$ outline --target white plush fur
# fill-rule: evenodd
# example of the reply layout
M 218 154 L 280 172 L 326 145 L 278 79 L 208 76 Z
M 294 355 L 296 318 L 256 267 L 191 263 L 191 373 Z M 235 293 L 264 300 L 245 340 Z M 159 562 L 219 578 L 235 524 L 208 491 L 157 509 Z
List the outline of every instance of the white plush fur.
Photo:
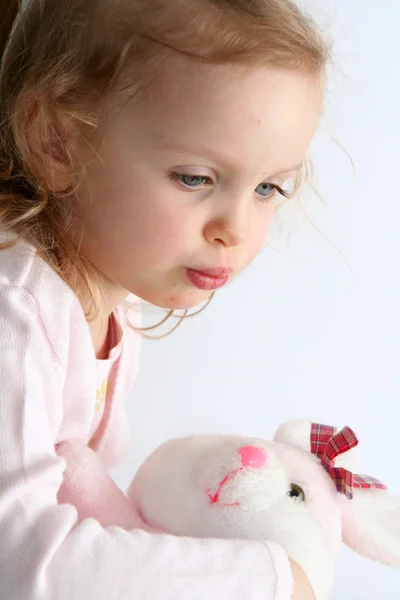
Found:
M 383 491 L 359 492 L 354 501 L 344 501 L 317 457 L 311 455 L 309 445 L 311 422 L 294 421 L 283 425 L 278 429 L 274 441 L 235 436 L 197 435 L 169 441 L 156 450 L 145 462 L 136 475 L 127 493 L 147 522 L 169 533 L 198 537 L 259 539 L 278 542 L 289 555 L 300 564 L 311 581 L 317 600 L 327 600 L 332 588 L 336 560 L 342 539 L 356 551 L 394 566 L 400 566 L 400 550 L 399 501 Z M 260 467 L 242 467 L 239 449 L 249 445 L 264 449 L 268 456 L 268 465 Z M 305 503 L 288 495 L 292 483 L 301 486 L 305 494 Z M 227 476 L 226 482 L 221 488 L 217 503 L 209 498 L 214 496 Z M 343 462 L 346 469 L 354 461 L 350 454 Z M 375 513 L 373 524 L 370 517 Z

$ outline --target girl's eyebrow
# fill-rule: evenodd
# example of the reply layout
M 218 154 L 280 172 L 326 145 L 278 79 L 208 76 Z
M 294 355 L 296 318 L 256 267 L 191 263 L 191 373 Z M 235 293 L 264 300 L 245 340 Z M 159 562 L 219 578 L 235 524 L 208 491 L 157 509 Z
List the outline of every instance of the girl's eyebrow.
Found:
M 302 167 L 304 163 L 300 161 L 300 163 L 271 175 L 266 175 L 270 178 L 274 178 L 280 176 L 287 175 L 298 172 Z
M 189 153 L 204 159 L 212 159 L 215 163 L 224 164 L 229 168 L 233 170 L 237 168 L 239 164 L 237 159 L 228 154 L 217 152 L 213 148 L 205 146 L 200 146 L 188 143 L 184 144 L 174 144 L 170 142 L 160 145 L 160 149 L 166 151 L 171 151 L 183 153 Z M 293 166 L 286 168 L 284 168 L 273 174 L 263 174 L 264 177 L 272 178 L 297 172 L 303 165 L 303 161 Z

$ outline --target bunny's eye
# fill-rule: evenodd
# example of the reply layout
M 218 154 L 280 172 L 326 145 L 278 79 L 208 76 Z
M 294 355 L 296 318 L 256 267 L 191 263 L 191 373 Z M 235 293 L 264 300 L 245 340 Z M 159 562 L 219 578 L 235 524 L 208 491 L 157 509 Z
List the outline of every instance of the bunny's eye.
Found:
M 302 488 L 296 484 L 291 483 L 290 490 L 288 493 L 289 497 L 295 498 L 302 502 L 305 502 L 305 494 Z

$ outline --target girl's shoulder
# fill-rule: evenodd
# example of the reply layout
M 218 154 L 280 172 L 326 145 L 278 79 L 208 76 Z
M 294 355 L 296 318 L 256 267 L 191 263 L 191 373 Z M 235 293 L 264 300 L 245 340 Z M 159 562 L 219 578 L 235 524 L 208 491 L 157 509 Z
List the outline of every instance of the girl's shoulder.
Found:
M 72 291 L 46 261 L 41 258 L 35 246 L 23 239 L 19 239 L 14 245 L 4 249 L 0 249 L 0 284 L 14 286 L 26 289 L 28 291 L 35 292 L 41 295 L 41 290 L 47 291 L 51 289 L 58 291 L 60 296 L 64 296 L 70 298 L 75 295 Z M 0 232 L 0 244 L 7 243 L 16 238 L 13 234 L 6 232 Z
M 17 244 L 5 249 L 0 249 L 0 306 L 6 306 L 11 316 L 13 312 L 13 305 L 15 301 L 17 319 L 18 306 L 24 297 L 30 300 L 29 305 L 34 307 L 31 317 L 33 321 L 39 319 L 51 344 L 59 356 L 68 353 L 67 346 L 72 344 L 90 348 L 90 334 L 83 309 L 76 295 L 73 291 L 52 268 L 49 264 L 40 257 L 35 247 L 25 240 L 19 240 Z M 11 239 L 11 234 L 0 232 L 0 243 L 5 243 Z

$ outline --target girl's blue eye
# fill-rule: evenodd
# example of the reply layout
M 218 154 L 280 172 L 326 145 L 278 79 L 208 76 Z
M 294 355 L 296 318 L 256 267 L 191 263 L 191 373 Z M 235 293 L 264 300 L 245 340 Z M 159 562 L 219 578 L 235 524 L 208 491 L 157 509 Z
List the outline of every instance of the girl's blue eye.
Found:
M 208 176 L 183 174 L 179 173 L 170 173 L 169 177 L 173 181 L 178 181 L 188 189 L 194 190 L 206 185 L 213 185 L 213 180 Z M 289 197 L 289 193 L 285 191 L 278 185 L 264 182 L 256 187 L 256 193 L 260 195 L 263 198 L 267 200 L 273 196 L 276 192 L 285 197 Z
M 283 190 L 280 186 L 276 184 L 266 183 L 265 182 L 256 187 L 256 192 L 262 197 L 262 201 L 266 201 L 272 200 L 275 196 L 275 194 L 279 194 L 281 196 L 285 198 L 290 198 L 291 196 L 290 192 Z
M 210 178 L 206 176 L 193 175 L 177 174 L 179 173 L 173 175 L 179 181 L 189 188 L 194 188 L 211 182 Z
M 277 187 L 271 184 L 267 183 L 263 183 L 256 187 L 256 193 L 264 197 L 268 197 L 276 191 L 277 191 Z

